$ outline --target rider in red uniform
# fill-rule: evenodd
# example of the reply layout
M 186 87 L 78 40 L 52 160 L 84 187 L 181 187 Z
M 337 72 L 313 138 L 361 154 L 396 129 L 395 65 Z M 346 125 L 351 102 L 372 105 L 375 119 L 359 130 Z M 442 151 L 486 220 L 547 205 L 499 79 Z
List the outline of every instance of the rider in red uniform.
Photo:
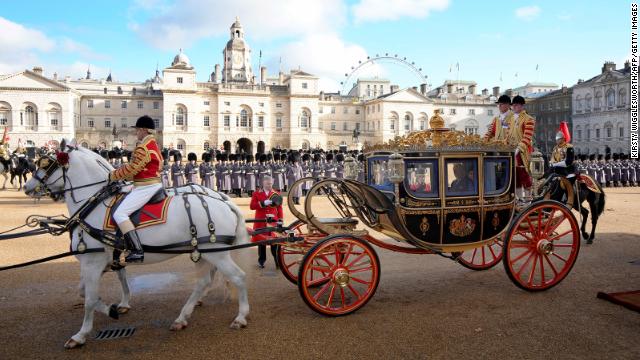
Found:
M 156 126 L 153 119 L 145 115 L 138 119 L 135 126 L 137 139 L 141 142 L 137 146 L 129 163 L 111 172 L 109 177 L 109 181 L 126 180 L 133 180 L 134 188 L 124 199 L 113 214 L 114 219 L 124 236 L 126 248 L 130 250 L 126 258 L 126 262 L 142 262 L 144 258 L 143 248 L 134 226 L 130 219 L 130 215 L 143 206 L 162 188 L 160 176 L 160 165 L 163 159 L 156 141 L 152 133 Z
M 255 211 L 255 219 L 267 219 L 267 215 L 273 216 L 272 222 L 268 223 L 264 222 L 256 222 L 252 225 L 254 230 L 266 227 L 275 226 L 275 222 L 283 218 L 282 199 L 277 191 L 273 190 L 273 179 L 268 175 L 263 177 L 261 188 L 253 193 L 250 204 L 250 209 Z M 258 263 L 260 268 L 264 268 L 264 264 L 266 260 L 266 245 L 258 245 L 259 254 Z M 252 236 L 252 241 L 265 240 L 272 236 L 271 232 Z M 276 256 L 276 247 L 271 245 L 271 251 L 275 260 Z

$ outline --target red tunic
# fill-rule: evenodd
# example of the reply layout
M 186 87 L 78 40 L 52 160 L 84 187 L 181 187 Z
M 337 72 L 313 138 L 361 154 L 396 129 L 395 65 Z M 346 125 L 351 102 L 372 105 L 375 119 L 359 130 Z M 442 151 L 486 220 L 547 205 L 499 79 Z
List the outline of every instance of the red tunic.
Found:
M 259 222 L 253 223 L 253 230 L 270 226 L 276 226 L 275 221 L 283 218 L 283 212 L 282 205 L 276 206 L 272 204 L 268 206 L 264 206 L 264 201 L 270 199 L 270 197 L 279 193 L 277 191 L 273 190 L 267 193 L 260 189 L 253 193 L 250 204 L 250 209 L 255 211 L 255 219 L 266 219 L 268 214 L 274 215 L 274 223 Z M 270 233 L 259 234 L 252 237 L 252 241 L 264 240 L 269 238 L 273 235 Z
M 122 179 L 133 180 L 136 186 L 140 186 L 160 183 L 160 164 L 164 162 L 155 139 L 152 135 L 147 135 L 136 148 L 128 164 L 113 171 L 110 175 L 110 180 L 118 180 Z

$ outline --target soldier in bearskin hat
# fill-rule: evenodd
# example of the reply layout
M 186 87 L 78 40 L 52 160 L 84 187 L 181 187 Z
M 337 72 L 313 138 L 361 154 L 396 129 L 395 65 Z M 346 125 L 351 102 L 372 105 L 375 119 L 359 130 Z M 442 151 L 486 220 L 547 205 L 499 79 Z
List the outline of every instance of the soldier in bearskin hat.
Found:
M 184 176 L 184 172 L 185 168 L 182 164 L 182 157 L 181 153 L 177 150 L 173 150 L 173 160 L 174 162 L 171 168 L 172 185 L 174 188 L 182 186 L 185 184 Z
M 326 162 L 324 166 L 324 177 L 327 178 L 335 178 L 336 176 L 336 172 L 337 168 L 335 163 L 334 160 L 334 153 L 330 152 L 326 154 Z
M 289 153 L 288 162 L 286 166 L 286 176 L 288 188 L 289 189 L 288 196 L 292 197 L 294 204 L 300 204 L 299 200 L 302 195 L 302 187 L 300 186 L 294 189 L 292 185 L 303 177 L 303 169 L 299 161 L 299 153 L 295 152 Z
M 336 178 L 341 179 L 345 178 L 344 177 L 344 155 L 343 153 L 339 153 L 335 155 L 337 163 L 336 164 Z
M 203 163 L 200 166 L 200 174 L 202 181 L 202 185 L 207 188 L 214 190 L 215 179 L 214 178 L 214 170 L 213 166 L 211 162 L 212 158 L 211 153 L 205 152 L 202 156 Z
M 167 148 L 163 148 L 161 152 L 161 154 L 163 157 L 163 162 L 161 172 L 161 178 L 164 189 L 170 187 L 169 175 L 170 171 L 169 158 L 169 151 Z
M 231 172 L 231 183 L 232 193 L 236 195 L 237 197 L 241 197 L 242 193 L 242 187 L 243 177 L 242 166 L 239 161 L 241 154 L 231 154 L 230 157 L 231 162 L 230 166 Z
M 271 155 L 270 153 L 268 154 L 260 154 L 259 160 L 260 164 L 258 166 L 259 184 L 263 183 L 262 182 L 262 179 L 266 176 L 271 176 L 272 174 L 271 165 L 270 167 L 269 160 L 269 159 Z
M 230 154 L 225 153 L 221 155 L 222 164 L 221 167 L 221 191 L 228 195 L 231 191 L 232 187 L 231 179 L 232 169 L 231 165 L 229 161 L 230 157 Z
M 254 160 L 254 155 L 247 155 L 247 159 L 244 170 L 245 170 L 244 175 L 244 188 L 248 195 L 251 197 L 255 191 L 257 186 L 258 172 L 258 167 Z
M 188 161 L 184 169 L 188 185 L 189 184 L 197 184 L 198 167 L 197 164 L 197 156 L 194 152 L 190 152 L 187 159 Z
M 312 176 L 312 172 L 311 155 L 307 152 L 305 152 L 302 156 L 302 163 L 303 177 L 310 177 Z M 302 185 L 302 196 L 306 196 L 309 190 L 313 185 L 313 181 L 305 181 Z

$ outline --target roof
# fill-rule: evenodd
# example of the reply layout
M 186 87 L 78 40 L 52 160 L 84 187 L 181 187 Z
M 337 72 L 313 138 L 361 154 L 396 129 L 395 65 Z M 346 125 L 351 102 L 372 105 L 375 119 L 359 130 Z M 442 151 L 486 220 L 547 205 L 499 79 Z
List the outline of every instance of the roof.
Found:
M 444 85 L 453 84 L 473 85 L 477 85 L 478 84 L 474 81 L 466 80 L 444 80 L 446 81 L 442 84 Z
M 520 87 L 529 87 L 533 86 L 544 87 L 558 87 L 558 85 L 554 83 L 550 82 L 528 82 L 523 86 Z

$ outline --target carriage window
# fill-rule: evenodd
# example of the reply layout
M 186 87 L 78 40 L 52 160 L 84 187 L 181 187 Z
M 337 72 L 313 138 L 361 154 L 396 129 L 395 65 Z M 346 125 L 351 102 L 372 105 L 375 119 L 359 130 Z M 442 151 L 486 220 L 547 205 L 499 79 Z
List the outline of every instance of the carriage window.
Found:
M 508 185 L 509 179 L 510 162 L 509 158 L 485 158 L 484 163 L 484 191 L 486 195 L 495 195 L 503 193 Z
M 477 161 L 474 159 L 448 159 L 446 162 L 446 174 L 445 172 L 447 186 L 446 193 L 447 196 L 474 196 L 478 194 L 478 186 Z
M 393 183 L 389 180 L 388 175 L 387 161 L 388 157 L 386 156 L 376 156 L 368 159 L 368 184 L 379 190 L 394 191 Z
M 407 192 L 416 197 L 437 197 L 438 193 L 437 160 L 406 161 L 406 171 L 404 185 Z

